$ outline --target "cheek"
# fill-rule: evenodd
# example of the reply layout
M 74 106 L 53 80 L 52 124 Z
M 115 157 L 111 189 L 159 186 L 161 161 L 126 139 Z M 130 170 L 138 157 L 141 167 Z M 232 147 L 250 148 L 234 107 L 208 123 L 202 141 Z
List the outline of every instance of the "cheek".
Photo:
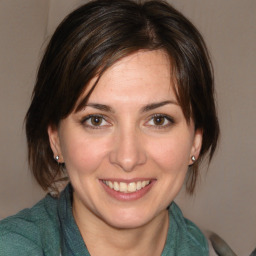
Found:
M 188 166 L 189 162 L 189 158 L 191 149 L 191 144 L 186 136 L 180 136 L 176 135 L 178 136 L 171 136 L 167 138 L 164 138 L 156 140 L 152 143 L 154 144 L 149 147 L 150 149 L 150 154 L 152 159 L 163 169 L 167 171 L 167 172 L 171 171 L 173 172 L 178 171 L 176 172 L 183 171 L 181 170 L 187 171 Z
M 67 170 L 71 176 L 73 174 L 71 173 L 87 174 L 95 171 L 104 160 L 107 154 L 109 142 L 107 139 L 100 140 L 86 139 L 81 139 L 81 137 L 73 136 L 67 140 L 63 140 L 66 142 L 62 144 L 62 152 Z

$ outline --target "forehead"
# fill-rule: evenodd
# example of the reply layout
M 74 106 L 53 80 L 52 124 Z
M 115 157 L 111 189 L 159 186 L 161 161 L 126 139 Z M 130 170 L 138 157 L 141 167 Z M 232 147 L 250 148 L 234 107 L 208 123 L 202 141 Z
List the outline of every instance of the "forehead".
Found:
M 98 77 L 93 78 L 89 83 L 82 97 L 82 100 L 93 87 L 96 81 L 97 84 L 91 93 L 88 101 L 100 101 L 102 102 L 112 100 L 119 100 L 125 103 L 139 100 L 143 101 L 162 100 L 175 100 L 174 85 L 175 79 L 172 75 L 172 69 L 169 56 L 163 50 L 155 50 L 153 51 L 140 51 L 123 58 L 118 61 L 105 71 L 98 81 Z

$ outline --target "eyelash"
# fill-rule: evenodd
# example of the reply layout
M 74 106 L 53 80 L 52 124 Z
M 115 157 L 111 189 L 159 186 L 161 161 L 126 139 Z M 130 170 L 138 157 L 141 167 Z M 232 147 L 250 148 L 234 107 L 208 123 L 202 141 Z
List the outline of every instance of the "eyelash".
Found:
M 112 125 L 108 122 L 106 117 L 102 115 L 96 114 L 98 115 L 91 114 L 93 115 L 89 115 L 82 119 L 81 123 L 85 125 L 87 127 L 91 129 L 100 129 L 105 126 L 110 126 Z M 87 123 L 90 119 L 90 122 L 92 122 L 92 118 L 96 118 L 101 119 L 102 123 L 103 122 L 109 123 L 106 125 L 102 125 L 100 124 L 99 126 L 91 124 L 87 124 Z
M 145 125 L 147 126 L 151 126 L 157 129 L 163 129 L 167 128 L 175 123 L 174 119 L 171 117 L 167 115 L 163 114 L 154 114 L 154 115 L 150 117 L 149 121 L 146 122 L 146 124 L 150 122 L 150 121 L 154 121 L 154 118 L 164 118 L 164 123 L 164 124 L 156 125 L 157 124 L 149 125 Z M 165 124 L 167 122 L 169 123 Z
M 167 128 L 175 123 L 174 119 L 171 117 L 167 115 L 163 114 L 153 114 L 155 115 L 151 116 L 145 124 L 145 126 L 154 128 L 159 129 L 163 129 Z M 82 124 L 91 129 L 101 129 L 104 127 L 108 126 L 112 126 L 111 124 L 104 115 L 96 114 L 98 115 L 92 114 L 91 114 L 82 119 L 81 122 Z M 154 118 L 164 118 L 164 122 L 165 123 L 157 125 L 158 124 L 153 124 L 149 125 L 148 123 L 151 121 L 155 122 L 154 121 Z M 101 120 L 101 122 L 100 125 L 99 126 L 95 125 L 92 124 L 92 118 L 97 118 Z M 108 124 L 104 125 L 101 124 L 102 122 L 106 122 Z M 86 123 L 88 122 L 89 120 L 91 124 Z M 165 124 L 167 122 L 169 123 Z

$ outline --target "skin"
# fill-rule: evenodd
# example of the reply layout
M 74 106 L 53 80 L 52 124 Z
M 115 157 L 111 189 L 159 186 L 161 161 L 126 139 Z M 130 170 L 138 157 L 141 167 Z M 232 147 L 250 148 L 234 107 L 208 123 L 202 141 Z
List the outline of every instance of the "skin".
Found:
M 66 119 L 62 120 L 58 128 L 48 127 L 48 133 L 53 153 L 60 156 L 60 162 L 64 162 L 74 190 L 73 201 L 73 213 L 84 240 L 89 250 L 92 255 L 102 255 L 103 250 L 108 255 L 150 255 L 161 255 L 167 234 L 169 224 L 167 207 L 173 200 L 182 187 L 188 167 L 192 163 L 191 156 L 198 157 L 202 141 L 202 132 L 194 129 L 193 120 L 187 122 L 178 103 L 173 89 L 175 80 L 172 76 L 170 61 L 164 52 L 160 50 L 153 51 L 140 51 L 122 59 L 107 70 L 103 75 L 92 93 L 86 106 L 79 112 L 70 114 Z M 115 198 L 106 191 L 102 180 L 123 181 L 128 183 L 135 180 L 151 180 L 151 187 L 147 192 L 138 198 L 132 199 L 125 199 Z M 88 85 L 88 91 L 95 81 L 96 77 Z

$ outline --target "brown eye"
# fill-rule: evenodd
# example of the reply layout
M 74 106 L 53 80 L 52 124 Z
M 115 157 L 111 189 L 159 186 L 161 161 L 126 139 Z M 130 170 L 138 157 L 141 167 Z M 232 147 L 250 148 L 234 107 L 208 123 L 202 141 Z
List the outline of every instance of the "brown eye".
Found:
M 158 125 L 156 126 L 163 125 L 165 122 L 166 118 L 162 116 L 157 116 L 153 118 L 154 125 Z
M 103 118 L 99 116 L 93 116 L 95 117 L 91 117 L 91 124 L 94 126 L 100 126 L 102 124 Z
M 105 117 L 100 115 L 90 115 L 86 116 L 82 121 L 82 125 L 83 123 L 86 127 L 91 128 L 101 128 L 109 126 L 111 126 L 111 124 L 107 121 Z
M 168 115 L 162 114 L 156 114 L 152 116 L 151 115 L 150 121 L 149 119 L 147 123 L 146 121 L 146 126 L 158 128 L 166 128 L 174 124 L 175 123 L 173 118 Z

